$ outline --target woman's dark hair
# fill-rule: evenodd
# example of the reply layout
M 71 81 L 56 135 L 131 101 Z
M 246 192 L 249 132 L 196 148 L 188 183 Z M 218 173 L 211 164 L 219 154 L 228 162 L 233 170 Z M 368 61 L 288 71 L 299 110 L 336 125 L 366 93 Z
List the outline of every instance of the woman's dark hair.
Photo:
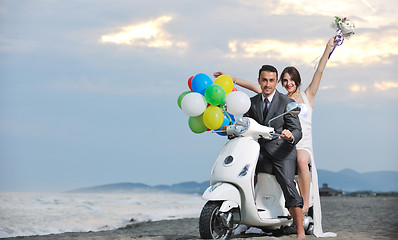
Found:
M 282 72 L 280 76 L 280 81 L 283 86 L 284 79 L 283 78 L 286 72 L 287 73 L 288 73 L 292 79 L 294 81 L 297 88 L 298 89 L 301 84 L 301 78 L 299 72 L 295 67 L 291 66 L 287 67 L 282 71 Z
M 276 68 L 274 66 L 268 65 L 263 65 L 259 71 L 259 77 L 260 79 L 261 72 L 266 71 L 270 72 L 274 72 L 276 73 L 276 77 L 278 77 L 278 73 Z

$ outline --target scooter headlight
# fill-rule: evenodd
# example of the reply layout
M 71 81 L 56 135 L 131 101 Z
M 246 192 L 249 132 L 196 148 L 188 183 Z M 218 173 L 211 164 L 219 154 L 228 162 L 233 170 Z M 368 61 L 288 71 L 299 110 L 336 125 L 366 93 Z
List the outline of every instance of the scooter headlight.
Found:
M 237 134 L 241 134 L 245 132 L 246 132 L 250 125 L 250 122 L 248 118 L 244 117 L 239 119 L 238 119 L 235 124 L 235 131 Z

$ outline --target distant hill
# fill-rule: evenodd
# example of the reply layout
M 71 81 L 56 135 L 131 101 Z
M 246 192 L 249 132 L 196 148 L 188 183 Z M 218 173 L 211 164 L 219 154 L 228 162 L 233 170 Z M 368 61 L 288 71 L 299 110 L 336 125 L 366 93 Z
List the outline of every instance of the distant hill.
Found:
M 325 170 L 318 169 L 318 181 L 321 188 L 323 183 L 327 183 L 329 187 L 347 192 L 360 191 L 367 190 L 375 192 L 385 192 L 398 191 L 398 171 L 381 171 L 365 173 L 359 173 L 353 170 L 349 169 L 345 169 L 338 172 L 333 172 Z
M 201 183 L 193 182 L 186 182 L 170 185 L 164 185 L 150 186 L 145 184 L 139 183 L 119 183 L 103 185 L 91 187 L 75 189 L 67 192 L 78 193 L 106 193 L 137 192 L 158 192 L 160 191 L 178 193 L 203 193 L 209 186 L 209 180 Z
M 322 183 L 327 183 L 329 187 L 346 192 L 364 191 L 383 192 L 398 192 L 398 171 L 381 171 L 365 173 L 359 173 L 350 169 L 345 169 L 338 172 L 334 172 L 320 169 L 318 169 L 318 177 L 319 187 L 322 187 Z M 194 193 L 201 194 L 206 190 L 209 185 L 209 180 L 201 183 L 193 182 L 186 182 L 170 185 L 163 185 L 151 186 L 140 183 L 119 183 L 83 188 L 76 189 L 68 192 L 81 193 L 104 193 L 127 192 L 157 192 L 161 191 L 177 193 Z
M 150 191 L 153 187 L 150 186 L 145 184 L 139 183 L 117 183 L 113 184 L 109 184 L 91 187 L 81 188 L 73 190 L 67 192 L 80 193 L 99 193 L 116 192 L 120 192 L 141 191 Z

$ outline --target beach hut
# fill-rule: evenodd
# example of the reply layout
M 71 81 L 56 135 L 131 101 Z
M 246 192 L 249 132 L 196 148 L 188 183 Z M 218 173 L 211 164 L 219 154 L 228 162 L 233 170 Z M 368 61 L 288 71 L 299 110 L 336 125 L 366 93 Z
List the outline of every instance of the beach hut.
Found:
M 320 189 L 319 187 L 319 192 L 320 196 L 342 196 L 342 192 L 329 187 L 327 183 L 324 183 L 322 187 Z

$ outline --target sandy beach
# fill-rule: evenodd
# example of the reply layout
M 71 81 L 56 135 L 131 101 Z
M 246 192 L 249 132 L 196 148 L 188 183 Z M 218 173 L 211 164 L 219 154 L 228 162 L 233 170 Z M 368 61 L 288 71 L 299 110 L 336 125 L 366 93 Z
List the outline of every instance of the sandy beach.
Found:
M 325 232 L 334 232 L 338 234 L 337 238 L 325 238 L 328 239 L 398 239 L 398 219 L 395 215 L 398 211 L 398 198 L 388 197 L 368 197 L 364 198 L 354 197 L 331 197 L 329 198 L 322 198 L 323 220 L 323 228 Z M 116 239 L 114 240 L 135 239 L 199 239 L 198 218 L 187 218 L 183 219 L 156 221 L 152 222 L 134 223 L 115 230 L 94 232 L 76 232 L 38 236 L 32 236 L 9 238 L 3 239 L 22 239 L 43 240 L 58 239 L 62 240 L 71 239 L 81 240 L 86 239 L 99 240 Z M 232 239 L 254 239 L 258 240 L 267 239 L 295 239 L 295 235 L 281 236 L 276 237 L 258 234 L 243 234 L 233 236 Z M 313 236 L 307 236 L 307 239 L 317 239 Z

